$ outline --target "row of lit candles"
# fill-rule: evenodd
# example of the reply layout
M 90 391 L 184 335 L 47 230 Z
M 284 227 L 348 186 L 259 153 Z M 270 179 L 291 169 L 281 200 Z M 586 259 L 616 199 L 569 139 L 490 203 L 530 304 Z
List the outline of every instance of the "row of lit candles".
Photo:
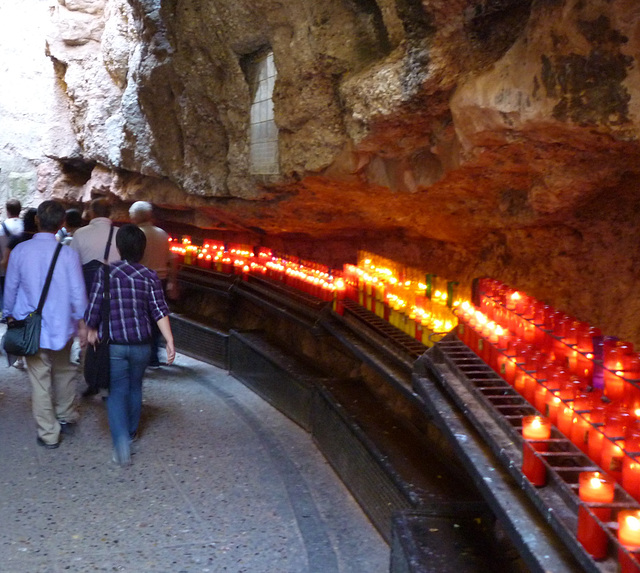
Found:
M 640 403 L 636 381 L 638 377 L 636 370 L 637 354 L 629 354 L 633 347 L 628 343 L 613 342 L 604 346 L 604 354 L 610 358 L 615 357 L 616 362 L 596 360 L 591 352 L 587 353 L 581 352 L 574 347 L 563 343 L 563 352 L 555 352 L 526 341 L 493 321 L 467 303 L 462 305 L 458 312 L 458 317 L 463 323 L 457 331 L 466 344 L 473 348 L 491 367 L 512 384 L 519 363 L 524 371 L 534 371 L 550 362 L 556 363 L 567 375 L 580 379 L 584 384 L 603 389 L 605 396 L 611 400 L 622 400 Z
M 460 299 L 453 300 L 453 291 L 435 288 L 436 278 L 425 279 L 430 285 L 417 280 L 416 276 L 434 277 L 413 269 L 409 273 L 405 267 L 401 277 L 396 276 L 395 263 L 377 257 L 376 261 L 385 261 L 389 267 L 375 266 L 370 258 L 360 258 L 359 265 L 344 264 L 342 273 L 333 272 L 319 264 L 307 262 L 303 263 L 294 258 L 274 256 L 270 250 L 262 248 L 258 249 L 244 245 L 227 245 L 213 241 L 206 241 L 200 246 L 192 244 L 190 238 L 186 237 L 180 240 L 173 240 L 172 250 L 179 256 L 184 264 L 208 268 L 221 272 L 238 274 L 245 277 L 249 274 L 262 274 L 324 300 L 334 300 L 334 309 L 342 313 L 342 298 L 350 298 L 414 338 L 429 346 L 433 344 L 435 334 L 441 336 L 455 327 L 457 319 L 450 307 L 459 305 Z M 430 297 L 425 296 L 429 290 Z
M 364 259 L 363 266 L 345 265 L 343 274 L 347 290 L 347 296 L 396 327 L 428 346 L 432 345 L 436 334 L 440 337 L 454 328 L 458 320 L 450 308 L 459 304 L 459 300 L 453 300 L 453 293 L 433 288 L 430 298 L 426 294 L 428 289 L 426 284 L 418 280 L 399 280 L 390 269 L 375 267 L 369 259 Z
M 605 393 L 612 399 L 618 399 L 622 390 L 622 379 L 640 380 L 640 355 L 635 352 L 631 342 L 621 341 L 614 337 L 603 337 L 599 329 L 559 311 L 533 298 L 514 290 L 499 282 L 492 279 L 481 279 L 480 284 L 481 301 L 480 309 L 489 321 L 501 326 L 512 335 L 565 363 L 574 374 L 590 376 L 595 386 L 605 388 Z
M 536 362 L 527 353 L 511 355 L 491 338 L 483 336 L 483 329 L 476 330 L 468 319 L 465 309 L 461 309 L 458 331 L 460 338 L 491 366 L 531 404 L 539 411 L 545 414 L 558 429 L 596 463 L 619 480 L 629 494 L 640 501 L 640 464 L 636 462 L 635 456 L 640 450 L 640 420 L 640 392 L 634 382 L 625 381 L 627 391 L 612 401 L 599 389 L 595 389 L 583 378 L 572 375 L 559 364 L 545 359 L 545 355 L 539 355 L 540 360 Z
M 607 558 L 609 537 L 606 530 L 612 517 L 612 505 L 616 496 L 615 481 L 610 475 L 596 471 L 587 471 L 579 473 L 578 486 L 578 493 L 581 503 L 578 510 L 576 537 L 583 547 L 595 560 Z M 523 417 L 522 433 L 525 441 L 523 452 L 522 472 L 532 484 L 539 487 L 545 485 L 547 480 L 545 463 L 538 456 L 548 450 L 548 442 L 551 438 L 552 424 L 548 418 L 534 415 Z M 640 551 L 640 509 L 633 508 L 619 510 L 617 516 L 617 537 L 620 547 L 618 554 L 621 573 L 637 571 L 640 565 L 632 554 Z
M 640 411 L 640 391 L 635 381 L 637 359 L 630 344 L 615 342 L 602 345 L 602 361 L 594 360 L 594 342 L 600 335 L 598 330 L 572 319 L 512 290 L 502 288 L 501 298 L 481 297 L 481 308 L 489 312 L 493 320 L 467 303 L 459 309 L 458 335 L 538 410 L 547 416 L 530 416 L 523 419 L 523 473 L 535 486 L 546 484 L 546 467 L 537 454 L 547 450 L 551 424 L 555 426 L 606 472 L 582 472 L 579 482 L 579 496 L 583 504 L 613 502 L 616 481 L 633 497 L 640 501 L 640 464 L 636 458 L 640 451 L 640 423 L 637 415 Z M 578 516 L 577 539 L 596 560 L 607 556 L 608 536 L 603 527 L 611 518 L 612 507 L 588 507 L 581 504 Z M 629 555 L 640 549 L 640 509 L 619 510 L 618 517 L 619 563 L 623 572 L 640 570 L 640 563 Z M 543 309 L 537 317 L 534 310 L 525 311 L 523 304 L 533 305 Z M 592 388 L 599 380 L 601 388 Z
M 228 246 L 207 241 L 201 246 L 193 245 L 187 237 L 180 241 L 173 241 L 172 251 L 180 257 L 183 264 L 196 266 L 221 272 L 238 274 L 245 278 L 250 274 L 267 276 L 326 301 L 333 301 L 333 309 L 342 313 L 342 300 L 344 296 L 344 282 L 341 277 L 328 272 L 327 268 L 317 264 L 310 265 L 275 256 L 267 249 L 255 249 L 245 246 Z

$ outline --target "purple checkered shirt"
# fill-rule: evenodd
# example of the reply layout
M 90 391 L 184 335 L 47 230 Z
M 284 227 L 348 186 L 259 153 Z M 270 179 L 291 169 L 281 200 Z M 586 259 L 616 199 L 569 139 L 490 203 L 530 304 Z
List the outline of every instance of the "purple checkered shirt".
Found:
M 161 282 L 156 273 L 141 264 L 118 261 L 110 265 L 110 311 L 109 318 L 110 340 L 117 344 L 137 344 L 150 342 L 152 334 L 151 320 L 156 322 L 170 313 L 164 295 Z M 98 328 L 99 336 L 102 340 L 104 326 L 101 322 L 101 308 L 103 296 L 104 272 L 101 268 L 96 274 L 89 298 L 89 304 L 85 312 L 85 321 L 90 328 Z

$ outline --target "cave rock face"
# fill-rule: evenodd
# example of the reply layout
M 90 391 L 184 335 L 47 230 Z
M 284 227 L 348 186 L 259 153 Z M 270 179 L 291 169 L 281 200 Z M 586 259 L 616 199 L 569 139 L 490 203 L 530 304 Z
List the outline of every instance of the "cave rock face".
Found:
M 487 273 L 593 322 L 611 325 L 640 340 L 640 331 L 620 308 L 636 279 L 638 234 L 634 216 L 638 209 L 640 77 L 640 6 L 636 0 L 334 0 L 319 3 L 306 0 L 60 0 L 52 11 L 47 49 L 61 85 L 77 147 L 62 144 L 57 157 L 68 167 L 48 187 L 72 186 L 78 200 L 105 191 L 123 199 L 146 198 L 167 206 L 179 206 L 181 222 L 190 209 L 192 223 L 205 227 L 230 225 L 276 237 L 338 238 L 376 248 L 385 254 L 463 278 Z M 257 57 L 271 50 L 277 72 L 272 96 L 277 133 L 278 172 L 252 174 L 249 136 Z M 614 282 L 616 295 L 602 296 L 601 285 Z

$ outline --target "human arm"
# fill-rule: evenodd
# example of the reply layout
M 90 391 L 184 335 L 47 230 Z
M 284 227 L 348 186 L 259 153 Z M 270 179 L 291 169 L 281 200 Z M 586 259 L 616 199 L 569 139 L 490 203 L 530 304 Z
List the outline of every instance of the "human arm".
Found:
M 80 340 L 80 344 L 83 349 L 86 345 L 87 333 L 87 328 L 84 319 L 84 313 L 87 307 L 87 296 L 79 255 L 73 250 L 63 246 L 62 249 L 66 257 L 64 266 L 68 273 L 67 281 L 72 308 L 72 317 L 77 323 L 77 333 Z
M 87 344 L 88 334 L 88 330 L 85 323 L 83 319 L 80 319 L 78 323 L 78 335 L 81 348 L 85 348 Z
M 175 358 L 175 348 L 174 341 L 169 319 L 169 316 L 165 316 L 156 322 L 160 331 L 166 342 L 166 346 L 167 364 L 172 364 Z
M 5 270 L 7 267 L 9 254 L 8 243 L 8 238 L 4 232 L 5 231 L 0 227 L 0 264 Z
M 2 312 L 4 317 L 8 317 L 13 316 L 18 290 L 20 278 L 20 267 L 14 259 L 12 265 L 10 259 L 10 263 L 7 268 L 4 287 Z

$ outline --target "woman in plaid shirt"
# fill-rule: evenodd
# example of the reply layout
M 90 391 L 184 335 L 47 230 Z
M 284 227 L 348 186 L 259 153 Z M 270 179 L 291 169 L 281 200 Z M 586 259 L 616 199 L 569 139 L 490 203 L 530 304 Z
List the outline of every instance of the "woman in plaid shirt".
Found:
M 140 264 L 146 245 L 146 235 L 135 225 L 128 224 L 121 226 L 116 235 L 116 245 L 122 260 L 111 264 L 109 275 L 109 317 L 110 387 L 107 402 L 109 423 L 114 449 L 114 461 L 123 466 L 130 464 L 130 445 L 138 430 L 142 403 L 142 379 L 150 358 L 152 330 L 152 321 L 156 322 L 166 341 L 167 364 L 171 364 L 175 357 L 175 348 L 169 321 L 169 309 L 164 296 L 161 282 L 155 272 Z M 88 328 L 88 343 L 93 344 L 102 339 L 106 331 L 102 319 L 101 307 L 104 295 L 104 272 L 97 272 L 92 286 L 85 318 Z

